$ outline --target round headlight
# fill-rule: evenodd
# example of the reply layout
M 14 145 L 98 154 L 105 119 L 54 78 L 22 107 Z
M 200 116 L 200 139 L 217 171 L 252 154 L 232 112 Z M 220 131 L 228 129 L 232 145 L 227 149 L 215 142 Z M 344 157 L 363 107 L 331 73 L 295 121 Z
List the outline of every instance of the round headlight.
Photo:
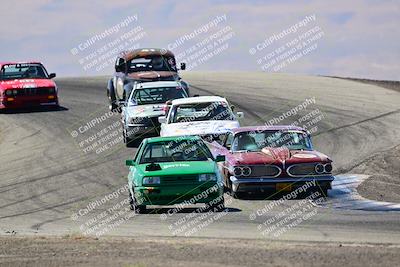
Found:
M 318 163 L 319 164 L 315 165 L 315 172 L 318 174 L 320 174 L 324 172 L 324 166 L 322 164 Z
M 234 170 L 234 175 L 237 176 L 241 176 L 242 174 L 242 168 L 238 167 L 235 167 Z
M 243 169 L 242 174 L 245 176 L 249 176 L 251 173 L 251 168 L 249 167 L 243 167 L 242 171 Z
M 55 92 L 55 89 L 53 88 L 49 88 L 48 91 L 51 95 L 52 94 Z
M 332 170 L 332 165 L 329 163 L 328 163 L 324 165 L 324 168 L 326 173 L 330 173 Z
M 16 94 L 17 96 L 18 92 L 17 90 L 13 90 L 12 92 L 15 96 Z
M 6 96 L 11 96 L 12 94 L 12 90 L 6 90 L 5 93 Z

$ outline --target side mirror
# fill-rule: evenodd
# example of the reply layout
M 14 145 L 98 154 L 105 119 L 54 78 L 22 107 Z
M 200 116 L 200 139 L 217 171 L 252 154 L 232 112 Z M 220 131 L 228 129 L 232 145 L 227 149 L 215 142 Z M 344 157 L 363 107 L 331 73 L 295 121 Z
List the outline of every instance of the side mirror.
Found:
M 236 112 L 237 116 L 239 119 L 244 118 L 244 113 L 242 112 L 237 112 L 237 114 Z
M 115 65 L 115 68 L 116 72 L 125 72 L 125 66 L 127 65 L 124 64 L 120 64 L 122 65 Z
M 49 76 L 50 79 L 52 79 L 56 77 L 56 73 L 50 73 Z
M 187 69 L 186 68 L 186 64 L 185 63 L 181 63 L 180 65 L 180 69 L 183 70 Z
M 126 166 L 135 166 L 136 164 L 134 160 L 126 160 Z
M 165 116 L 161 116 L 159 117 L 158 118 L 158 122 L 161 124 L 166 123 L 166 117 Z
M 215 159 L 216 162 L 221 162 L 225 161 L 225 156 L 223 155 L 217 155 Z

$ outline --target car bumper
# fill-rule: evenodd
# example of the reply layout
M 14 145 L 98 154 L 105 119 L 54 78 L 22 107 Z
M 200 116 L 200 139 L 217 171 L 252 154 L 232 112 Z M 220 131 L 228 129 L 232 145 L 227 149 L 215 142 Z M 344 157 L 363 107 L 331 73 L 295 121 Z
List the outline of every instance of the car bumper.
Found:
M 223 185 L 210 184 L 212 185 L 204 185 L 193 187 L 193 185 L 169 186 L 147 186 L 135 187 L 136 198 L 141 197 L 137 200 L 143 205 L 172 205 L 182 203 L 184 202 L 192 204 L 201 203 L 207 203 L 223 195 Z
M 268 178 L 257 177 L 253 178 L 238 178 L 234 176 L 230 176 L 230 180 L 232 184 L 232 188 L 234 192 L 249 192 L 258 191 L 277 190 L 279 186 L 283 185 L 287 185 L 287 189 L 293 190 L 306 184 L 313 185 L 313 187 L 324 188 L 331 189 L 331 183 L 334 179 L 334 176 L 330 175 L 325 176 L 311 177 L 290 177 Z
M 58 104 L 58 97 L 54 96 L 50 99 L 47 95 L 46 97 L 6 97 L 0 98 L 0 109 L 15 109 L 29 107 L 50 106 L 57 106 Z
M 159 126 L 155 126 L 135 125 L 128 125 L 126 128 L 125 126 L 126 132 L 130 138 L 131 138 L 135 136 L 148 135 L 155 134 L 159 134 Z

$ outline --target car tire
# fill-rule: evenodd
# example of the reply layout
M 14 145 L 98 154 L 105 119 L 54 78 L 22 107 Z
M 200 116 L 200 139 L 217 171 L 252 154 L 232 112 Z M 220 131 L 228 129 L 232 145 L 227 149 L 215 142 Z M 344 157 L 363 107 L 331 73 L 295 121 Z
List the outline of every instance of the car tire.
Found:
M 123 130 L 123 139 L 126 146 L 127 147 L 129 148 L 136 147 L 136 140 L 131 138 L 127 136 L 127 131 L 124 127 Z
M 132 195 L 130 190 L 129 193 L 129 198 L 130 208 L 134 213 L 141 214 L 146 212 L 146 205 L 138 205 L 137 202 L 136 198 L 133 196 Z
M 116 100 L 112 98 L 112 96 L 110 94 L 109 90 L 107 90 L 107 96 L 109 100 L 109 109 L 110 111 L 114 111 L 118 109 L 118 105 L 116 105 Z
M 319 189 L 318 187 L 318 191 L 322 196 L 320 197 L 328 197 L 328 188 L 326 187 L 320 187 Z

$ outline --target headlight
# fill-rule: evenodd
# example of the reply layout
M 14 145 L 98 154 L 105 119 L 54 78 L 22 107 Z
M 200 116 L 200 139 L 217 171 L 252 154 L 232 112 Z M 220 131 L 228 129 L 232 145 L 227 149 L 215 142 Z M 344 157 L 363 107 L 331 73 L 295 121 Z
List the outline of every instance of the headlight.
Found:
M 11 96 L 12 94 L 12 90 L 6 90 L 5 93 L 6 96 Z
M 331 173 L 332 169 L 332 167 L 331 163 L 328 163 L 324 165 L 324 169 L 326 173 Z
M 250 176 L 252 171 L 250 167 L 246 166 L 238 166 L 234 167 L 233 171 L 235 176 Z
M 218 180 L 217 179 L 216 175 L 214 174 L 200 174 L 199 177 L 199 182 L 214 181 Z
M 17 95 L 18 93 L 18 91 L 16 90 L 14 90 L 12 91 L 14 95 Z
M 324 171 L 325 170 L 323 165 L 319 163 L 315 165 L 315 172 L 318 174 L 322 174 Z
M 49 88 L 48 91 L 49 94 L 54 94 L 55 92 L 55 88 Z
M 160 184 L 160 177 L 144 177 L 143 180 L 143 184 Z

